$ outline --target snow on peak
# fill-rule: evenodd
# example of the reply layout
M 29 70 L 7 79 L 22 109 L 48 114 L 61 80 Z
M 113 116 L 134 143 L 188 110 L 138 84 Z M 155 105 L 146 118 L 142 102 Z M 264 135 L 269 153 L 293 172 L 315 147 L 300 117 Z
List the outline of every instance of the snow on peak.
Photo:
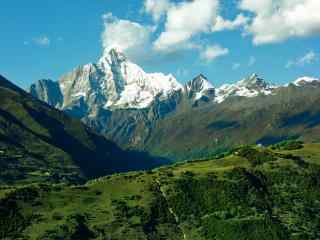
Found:
M 195 78 L 187 83 L 185 87 L 185 90 L 189 96 L 190 97 L 194 97 L 196 101 L 197 100 L 199 99 L 203 96 L 206 96 L 210 91 L 214 91 L 215 88 L 214 87 L 207 79 L 204 75 L 200 74 Z
M 107 57 L 113 53 L 116 54 L 125 56 L 125 52 L 124 52 L 123 48 L 120 48 L 122 47 L 116 45 L 112 45 L 112 46 L 105 48 L 104 47 L 103 54 L 100 60 L 105 57 Z
M 97 64 L 90 64 L 79 68 L 60 81 L 63 86 L 64 95 L 67 95 L 66 99 L 69 99 L 68 103 L 69 105 L 82 99 L 89 105 L 101 105 L 104 109 L 125 108 L 146 108 L 152 103 L 156 96 L 161 95 L 166 96 L 175 91 L 182 89 L 182 85 L 171 75 L 166 75 L 162 73 L 145 73 L 142 68 L 130 61 L 120 49 L 116 48 L 112 48 L 105 52 Z
M 267 88 L 270 85 L 264 79 L 260 78 L 259 77 L 256 73 L 255 73 L 250 76 L 249 77 L 239 81 L 239 82 L 235 84 L 240 87 L 244 87 L 249 89 L 253 89 L 255 90 Z
M 273 90 L 277 87 L 271 85 L 261 78 L 259 78 L 257 74 L 256 75 L 255 73 L 250 76 L 249 77 L 239 81 L 237 83 L 233 84 L 226 84 L 217 89 L 215 101 L 218 103 L 225 101 L 228 97 L 235 96 L 249 97 L 250 98 L 255 97 L 259 95 L 269 95 L 273 93 Z
M 320 79 L 315 78 L 306 76 L 299 78 L 292 83 L 297 86 L 301 86 L 305 85 L 309 83 L 320 82 Z

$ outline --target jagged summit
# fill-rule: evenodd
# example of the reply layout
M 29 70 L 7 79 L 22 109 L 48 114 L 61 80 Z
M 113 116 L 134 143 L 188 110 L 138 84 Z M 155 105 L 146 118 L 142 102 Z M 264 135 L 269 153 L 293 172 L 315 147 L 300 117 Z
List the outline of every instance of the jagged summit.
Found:
M 254 89 L 258 90 L 259 89 L 263 89 L 268 88 L 271 84 L 267 82 L 262 78 L 259 77 L 258 74 L 254 73 L 253 74 L 246 78 L 242 80 L 237 83 L 238 86 L 247 87 L 249 89 Z
M 104 54 L 96 64 L 88 64 L 79 67 L 64 76 L 56 83 L 55 91 L 60 92 L 54 95 L 62 95 L 63 102 L 59 102 L 55 100 L 51 102 L 48 91 L 53 90 L 52 84 L 45 84 L 41 81 L 31 86 L 31 91 L 33 95 L 63 110 L 76 111 L 76 116 L 95 116 L 97 109 L 108 109 L 106 110 L 134 108 L 139 109 L 148 107 L 154 101 L 155 97 L 160 95 L 167 96 L 172 92 L 180 90 L 184 87 L 175 79 L 173 75 L 166 75 L 162 73 L 147 73 L 139 66 L 131 62 L 121 50 L 117 48 L 112 48 L 108 51 L 105 51 Z
M 233 96 L 251 97 L 255 97 L 259 95 L 270 95 L 276 87 L 272 85 L 260 77 L 255 73 L 248 77 L 233 84 L 226 84 L 217 89 L 217 92 L 215 101 L 219 103 L 220 103 L 227 99 L 228 97 Z
M 294 85 L 299 86 L 303 86 L 307 84 L 314 83 L 320 83 L 320 79 L 312 77 L 305 76 L 300 78 L 299 78 L 293 82 Z
M 150 107 L 155 100 L 160 96 L 160 99 L 167 99 L 174 93 L 180 91 L 195 102 L 199 100 L 212 101 L 219 103 L 224 102 L 228 97 L 238 96 L 251 98 L 260 95 L 269 95 L 274 93 L 277 87 L 269 83 L 255 73 L 233 84 L 225 84 L 218 88 L 214 87 L 202 73 L 184 85 L 180 84 L 172 74 L 166 75 L 162 73 L 147 73 L 139 66 L 131 61 L 119 47 L 114 46 L 106 49 L 97 63 L 92 63 L 81 66 L 75 69 L 61 78 L 57 83 L 49 80 L 41 80 L 31 86 L 30 91 L 36 97 L 60 109 L 75 112 L 78 117 L 90 116 L 95 117 L 98 110 L 131 109 L 142 109 Z M 319 82 L 319 79 L 307 77 L 297 79 L 293 84 L 297 86 L 303 86 L 308 83 Z
M 213 89 L 214 87 L 203 74 L 199 74 L 199 75 L 190 81 L 186 83 L 187 88 L 196 91 L 202 91 L 208 89 Z
M 203 97 L 203 96 L 208 97 L 213 97 L 214 95 L 215 88 L 214 87 L 203 74 L 199 74 L 199 75 L 190 81 L 186 83 L 185 87 L 185 91 L 188 97 L 190 98 L 194 98 L 194 100 L 197 100 Z
M 46 102 L 50 105 L 55 106 L 61 104 L 63 100 L 63 97 L 60 90 L 59 83 L 50 79 L 41 79 L 34 84 L 30 86 L 29 92 L 34 96 L 45 101 Z
M 128 60 L 124 52 L 119 48 L 114 47 L 114 48 L 109 49 L 104 51 L 104 53 L 100 59 L 99 58 L 98 64 L 105 65 L 103 64 L 110 65 L 118 65 L 122 63 L 123 62 Z

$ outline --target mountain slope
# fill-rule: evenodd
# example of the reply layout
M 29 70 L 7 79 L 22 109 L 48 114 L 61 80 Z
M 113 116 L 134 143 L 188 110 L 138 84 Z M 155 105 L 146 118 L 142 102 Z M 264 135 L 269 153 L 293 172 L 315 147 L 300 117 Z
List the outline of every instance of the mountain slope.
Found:
M 216 152 L 241 144 L 260 143 L 266 145 L 275 143 L 286 139 L 295 138 L 303 139 L 308 142 L 316 141 L 320 141 L 320 99 L 319 95 L 320 91 L 320 82 L 313 83 L 298 87 L 292 84 L 287 87 L 278 88 L 274 90 L 274 94 L 257 96 L 252 98 L 234 96 L 220 104 L 210 103 L 204 106 L 179 112 L 159 121 L 154 129 L 152 134 L 146 144 L 148 150 L 154 154 L 160 153 L 170 158 L 183 159 L 191 159 L 197 157 L 207 156 Z
M 280 86 L 274 86 L 255 74 L 233 84 L 226 84 L 220 87 L 215 87 L 201 74 L 187 83 L 183 87 L 171 76 L 165 76 L 161 74 L 147 74 L 139 67 L 128 60 L 124 54 L 113 48 L 96 63 L 83 66 L 65 76 L 56 83 L 45 84 L 40 81 L 31 87 L 32 94 L 47 103 L 60 102 L 52 105 L 81 120 L 86 124 L 124 148 L 136 149 L 149 152 L 156 156 L 165 157 L 174 160 L 182 160 L 209 155 L 242 143 L 255 143 L 268 144 L 290 138 L 299 138 L 309 141 L 318 141 L 319 125 L 318 117 L 320 113 L 318 105 L 320 86 L 319 79 L 307 77 L 299 78 L 291 84 Z M 49 93 L 57 84 L 61 90 L 62 102 L 56 101 L 58 93 Z M 291 124 L 284 124 L 287 120 Z M 306 122 L 313 122 L 309 126 Z M 49 101 L 48 96 L 52 96 Z
M 18 188 L 0 189 L 0 239 L 6 239 L 83 239 L 153 239 L 234 240 L 273 239 L 277 240 L 298 239 L 319 239 L 320 206 L 319 202 L 320 172 L 320 144 L 301 145 L 300 143 L 276 145 L 272 149 L 245 146 L 237 149 L 220 158 L 185 163 L 146 172 L 135 172 L 110 176 L 91 181 L 82 186 L 47 185 L 43 184 Z
M 121 150 L 118 146 L 95 133 L 79 121 L 68 117 L 63 113 L 55 109 L 44 103 L 37 100 L 27 93 L 15 86 L 0 75 L 0 94 L 1 98 L 0 107 L 0 164 L 2 170 L 0 174 L 0 181 L 10 183 L 38 179 L 40 182 L 46 179 L 54 181 L 67 180 L 76 181 L 82 178 L 99 176 L 114 172 L 145 168 L 151 167 L 157 165 L 156 161 L 151 159 L 147 154 L 136 152 L 129 152 Z
M 128 146 L 147 151 L 156 156 L 162 156 L 174 160 L 184 160 L 207 156 L 240 144 L 253 143 L 268 145 L 287 139 L 302 139 L 308 142 L 319 141 L 320 125 L 319 117 L 320 113 L 320 81 L 309 82 L 299 86 L 292 84 L 282 87 L 275 87 L 256 77 L 250 77 L 246 81 L 242 81 L 238 84 L 233 85 L 233 91 L 227 92 L 228 97 L 220 103 L 215 101 L 213 95 L 209 97 L 202 97 L 195 101 L 193 93 L 188 95 L 181 91 L 164 99 L 155 101 L 148 109 L 115 110 L 102 113 L 87 123 L 92 127 L 123 146 Z M 220 89 L 209 90 L 217 97 Z

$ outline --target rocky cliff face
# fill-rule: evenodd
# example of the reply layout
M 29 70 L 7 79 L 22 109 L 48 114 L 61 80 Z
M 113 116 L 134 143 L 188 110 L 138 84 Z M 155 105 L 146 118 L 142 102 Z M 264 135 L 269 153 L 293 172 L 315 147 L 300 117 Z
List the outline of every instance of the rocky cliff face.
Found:
M 61 93 L 59 83 L 49 79 L 41 79 L 31 86 L 29 90 L 30 93 L 37 98 L 42 100 L 52 106 L 57 106 L 61 105 L 63 101 L 63 97 Z

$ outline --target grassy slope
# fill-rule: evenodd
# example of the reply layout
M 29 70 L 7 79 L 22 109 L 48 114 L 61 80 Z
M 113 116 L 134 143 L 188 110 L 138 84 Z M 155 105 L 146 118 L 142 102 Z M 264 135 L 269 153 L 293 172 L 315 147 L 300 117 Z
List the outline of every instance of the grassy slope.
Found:
M 320 234 L 320 178 L 320 144 L 308 144 L 301 149 L 288 151 L 279 149 L 273 150 L 262 148 L 240 148 L 232 154 L 220 159 L 212 160 L 196 161 L 160 168 L 151 172 L 136 172 L 114 175 L 94 180 L 83 186 L 45 185 L 36 185 L 18 189 L 2 189 L 7 192 L 0 194 L 0 238 L 18 239 L 23 237 L 29 239 L 85 239 L 244 239 L 318 239 Z
M 28 182 L 41 181 L 77 181 L 83 177 L 93 177 L 102 176 L 111 173 L 123 171 L 143 169 L 156 166 L 160 163 L 155 161 L 145 153 L 123 151 L 115 144 L 98 135 L 79 121 L 68 117 L 63 113 L 50 107 L 46 104 L 35 99 L 28 94 L 0 76 L 0 94 L 1 98 L 0 105 L 0 183 L 19 183 L 24 184 Z

